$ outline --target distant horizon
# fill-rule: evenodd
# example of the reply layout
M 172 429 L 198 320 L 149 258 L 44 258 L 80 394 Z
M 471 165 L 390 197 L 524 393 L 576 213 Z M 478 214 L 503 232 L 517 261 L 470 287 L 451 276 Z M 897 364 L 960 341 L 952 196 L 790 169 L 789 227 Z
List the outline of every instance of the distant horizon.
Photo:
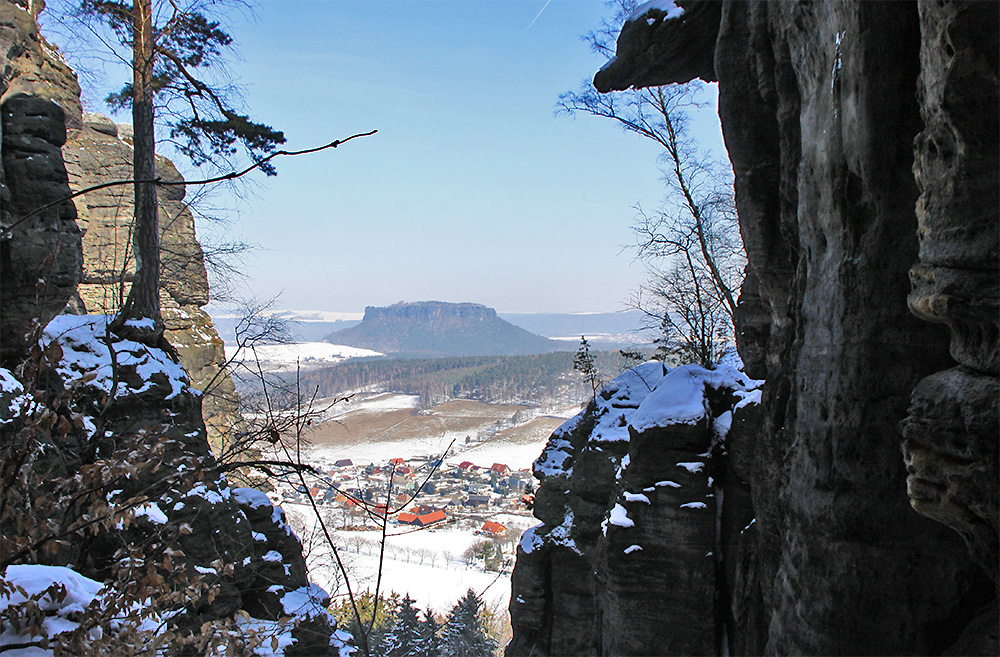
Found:
M 333 310 L 317 308 L 288 308 L 276 306 L 263 311 L 269 314 L 294 313 L 305 315 L 312 314 L 323 315 L 324 319 L 309 320 L 300 318 L 299 321 L 353 321 L 362 319 L 364 315 L 364 309 L 359 311 L 351 310 Z M 494 309 L 498 315 L 564 315 L 579 316 L 613 314 L 622 314 L 630 312 L 642 312 L 635 308 L 625 308 L 617 310 L 560 311 L 504 310 L 493 308 L 487 304 L 474 301 L 452 302 L 448 301 L 443 303 L 471 303 Z M 236 316 L 229 307 L 214 301 L 203 307 L 212 317 L 232 317 Z M 397 303 L 409 303 L 442 302 L 436 299 L 422 299 L 418 300 L 394 302 Z M 380 305 L 368 304 L 364 307 L 386 308 L 395 304 Z

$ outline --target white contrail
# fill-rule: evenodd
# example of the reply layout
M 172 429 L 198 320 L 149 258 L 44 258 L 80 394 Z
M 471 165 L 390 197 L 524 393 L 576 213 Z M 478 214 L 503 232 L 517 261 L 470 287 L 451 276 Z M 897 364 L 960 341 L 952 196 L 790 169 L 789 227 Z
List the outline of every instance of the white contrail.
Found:
M 527 32 L 531 28 L 544 11 L 551 2 L 553 0 L 547 0 L 543 6 L 538 13 L 527 27 L 526 30 Z

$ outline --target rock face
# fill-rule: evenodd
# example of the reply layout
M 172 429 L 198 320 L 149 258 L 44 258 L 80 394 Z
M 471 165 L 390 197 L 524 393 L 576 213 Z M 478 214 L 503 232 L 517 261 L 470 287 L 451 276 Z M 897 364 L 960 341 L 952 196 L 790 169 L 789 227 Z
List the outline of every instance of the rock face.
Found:
M 210 443 L 217 452 L 224 449 L 229 437 L 239 430 L 238 404 L 234 385 L 225 367 L 224 344 L 203 307 L 209 300 L 209 288 L 202 250 L 197 240 L 193 216 L 184 201 L 184 186 L 167 186 L 158 192 L 161 236 L 161 303 L 168 340 L 177 351 L 195 387 L 204 393 L 203 410 Z M 79 225 L 86 231 L 83 238 L 83 279 L 77 290 L 76 312 L 114 315 L 127 297 L 134 274 L 134 258 L 131 252 L 132 186 L 124 185 L 89 192 L 75 198 Z M 130 125 L 117 126 L 107 117 L 97 114 L 83 114 L 79 121 L 81 129 L 71 131 L 63 151 L 71 189 L 76 191 L 111 180 L 127 180 L 132 178 Z M 170 161 L 161 157 L 157 159 L 157 173 L 167 181 L 180 181 L 182 177 Z
M 284 655 L 337 655 L 326 592 L 308 582 L 301 544 L 262 491 L 231 488 L 208 447 L 198 394 L 180 364 L 162 350 L 106 334 L 107 316 L 61 315 L 48 324 L 36 353 L 18 369 L 23 384 L 3 371 L 3 386 L 9 395 L 22 394 L 16 414 L 0 418 L 5 460 L 31 465 L 11 474 L 2 517 L 5 540 L 4 559 L 13 558 L 15 563 L 64 565 L 148 606 L 148 612 L 164 618 L 165 627 L 181 635 L 205 636 L 204 622 L 230 630 L 225 645 L 248 641 L 247 627 L 261 634 L 286 635 Z M 75 540 L 48 543 L 44 550 L 30 547 L 41 538 L 80 525 L 79 518 L 110 519 L 66 533 Z M 249 626 L 227 625 L 241 609 L 250 616 Z M 52 503 L 61 496 L 89 500 L 86 505 Z M 46 412 L 63 420 L 45 423 Z M 74 481 L 85 490 L 77 494 Z
M 976 612 L 997 595 L 997 347 L 998 201 L 998 4 L 973 2 L 722 2 L 718 20 L 694 0 L 672 19 L 651 11 L 622 30 L 616 60 L 600 71 L 594 82 L 602 91 L 701 78 L 719 82 L 719 111 L 736 181 L 737 206 L 750 266 L 741 301 L 737 343 L 750 372 L 765 378 L 759 426 L 729 439 L 721 520 L 723 527 L 738 525 L 732 515 L 749 512 L 754 521 L 739 535 L 722 529 L 722 608 L 716 609 L 715 634 L 725 633 L 731 654 L 933 654 L 942 652 L 997 653 L 997 608 Z M 703 48 L 705 33 L 714 33 L 714 69 L 691 65 L 705 57 L 685 50 Z M 670 611 L 656 619 L 667 633 L 690 621 Z M 597 654 L 642 654 L 601 642 Z M 905 460 L 899 457 L 901 425 Z
M 0 169 L 0 219 L 6 227 L 26 212 L 94 184 L 131 178 L 130 125 L 120 130 L 108 117 L 82 113 L 78 81 L 56 50 L 40 36 L 32 14 L 18 3 L 4 1 L 0 3 L 0 61 L 3 95 L 4 168 Z M 4 363 L 13 367 L 28 346 L 25 334 L 42 327 L 71 301 L 74 312 L 114 314 L 128 293 L 134 270 L 129 227 L 132 217 L 131 186 L 125 185 L 92 192 L 52 207 L 14 229 L 16 233 L 33 234 L 16 249 L 4 238 L 3 280 L 0 286 L 5 311 L 0 351 Z M 220 450 L 225 437 L 239 430 L 238 407 L 234 385 L 224 368 L 224 346 L 203 307 L 209 300 L 208 280 L 191 213 L 184 202 L 184 186 L 164 187 L 160 193 L 162 304 L 168 339 L 177 350 L 196 388 L 206 393 L 203 405 L 211 445 Z M 158 159 L 158 173 L 168 181 L 182 178 L 167 158 Z M 83 275 L 80 279 L 82 231 Z
M 987 571 L 998 586 L 1000 504 L 997 427 L 1000 422 L 1000 352 L 1000 194 L 997 187 L 1000 134 L 998 83 L 1000 39 L 997 28 L 1000 11 L 995 3 L 921 3 L 920 8 L 921 44 L 918 96 L 924 128 L 916 138 L 914 172 L 920 192 L 916 207 L 920 260 L 911 270 L 910 310 L 921 319 L 949 326 L 950 352 L 959 365 L 923 379 L 913 392 L 909 415 L 903 426 L 903 448 L 910 473 L 909 490 L 914 509 L 957 530 L 968 546 L 973 560 Z
M 541 483 L 535 496 L 534 515 L 543 523 L 523 534 L 512 579 L 511 617 L 514 635 L 506 654 L 715 655 L 719 645 L 716 630 L 716 602 L 727 580 L 721 574 L 722 551 L 753 518 L 746 510 L 723 519 L 716 501 L 729 466 L 728 445 L 755 414 L 760 385 L 726 364 L 712 371 L 690 364 L 667 373 L 662 363 L 647 363 L 624 373 L 605 386 L 588 408 L 554 433 L 533 468 Z
M 479 304 L 465 303 L 425 302 L 405 303 L 401 302 L 388 307 L 367 307 L 362 324 L 329 334 L 325 339 L 329 342 L 364 348 L 386 353 L 399 353 L 432 357 L 437 356 L 504 355 L 544 353 L 565 349 L 558 342 L 533 334 L 498 317 L 495 310 Z
M 39 34 L 33 18 L 22 6 L 4 1 L 0 6 L 0 129 L 4 154 L 0 165 L 0 302 L 3 308 L 3 320 L 0 326 L 0 364 L 11 365 L 17 361 L 44 325 L 62 310 L 79 280 L 80 260 L 80 231 L 76 223 L 76 210 L 71 202 L 57 202 L 69 193 L 67 172 L 60 149 L 66 141 L 67 114 L 79 107 L 79 88 L 70 70 Z M 23 215 L 49 203 L 55 204 L 23 222 Z

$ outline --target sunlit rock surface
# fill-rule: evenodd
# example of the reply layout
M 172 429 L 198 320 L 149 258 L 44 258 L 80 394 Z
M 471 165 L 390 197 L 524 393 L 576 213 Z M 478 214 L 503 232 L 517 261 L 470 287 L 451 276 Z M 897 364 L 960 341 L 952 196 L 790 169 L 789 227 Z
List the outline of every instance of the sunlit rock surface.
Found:
M 202 249 L 196 237 L 194 219 L 186 203 L 185 186 L 162 186 L 158 192 L 161 238 L 161 304 L 168 340 L 177 351 L 195 387 L 205 393 L 203 407 L 210 443 L 217 452 L 224 448 L 240 425 L 235 387 L 223 366 L 225 362 L 224 344 L 203 307 L 209 300 L 209 290 Z M 131 251 L 132 185 L 120 185 L 89 192 L 74 199 L 78 213 L 78 222 L 83 229 L 84 277 L 78 288 L 76 312 L 101 314 L 116 312 L 127 296 L 134 274 L 134 257 Z M 84 114 L 81 120 L 82 128 L 71 132 L 64 151 L 71 186 L 75 191 L 114 180 L 130 180 L 132 175 L 130 125 L 117 126 L 107 117 L 97 114 Z M 181 181 L 182 177 L 170 161 L 161 157 L 157 160 L 158 175 L 169 181 Z

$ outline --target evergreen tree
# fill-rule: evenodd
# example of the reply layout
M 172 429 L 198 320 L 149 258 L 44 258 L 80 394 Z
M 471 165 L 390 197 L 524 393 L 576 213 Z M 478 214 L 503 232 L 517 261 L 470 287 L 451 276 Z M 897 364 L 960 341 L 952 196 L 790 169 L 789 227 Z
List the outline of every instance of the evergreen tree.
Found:
M 493 654 L 497 646 L 495 640 L 488 635 L 481 611 L 483 606 L 473 590 L 469 589 L 466 595 L 458 601 L 450 613 L 447 621 L 441 631 L 441 657 L 487 657 Z
M 136 265 L 135 279 L 125 303 L 111 327 L 115 332 L 125 329 L 134 337 L 156 343 L 164 333 L 159 301 L 160 257 L 156 166 L 156 122 L 159 117 L 167 123 L 170 139 L 196 166 L 233 156 L 240 146 L 255 160 L 285 141 L 283 134 L 236 111 L 224 89 L 207 83 L 201 73 L 221 64 L 222 54 L 233 40 L 205 10 L 217 3 L 198 0 L 82 0 L 80 14 L 109 27 L 111 35 L 102 34 L 96 25 L 91 25 L 104 45 L 121 44 L 115 53 L 132 68 L 132 80 L 106 99 L 115 109 L 131 108 L 133 119 L 134 226 L 133 243 Z M 267 162 L 259 168 L 268 175 L 274 175 L 274 168 Z
M 434 614 L 430 609 L 424 610 L 424 619 L 420 624 L 421 643 L 418 657 L 440 657 L 441 653 L 440 639 L 439 634 L 440 626 L 435 618 Z
M 359 648 L 363 643 L 367 643 L 369 655 L 384 655 L 386 642 L 391 629 L 395 626 L 400 602 L 398 594 L 394 592 L 387 596 L 380 593 L 377 603 L 372 591 L 365 591 L 355 598 L 362 626 L 354 612 L 354 605 L 347 599 L 337 606 L 331 607 L 330 611 L 337 620 L 338 626 L 345 629 L 353 636 Z M 366 640 L 362 642 L 362 634 L 366 635 Z
M 573 368 L 582 374 L 591 388 L 593 397 L 596 398 L 597 392 L 600 385 L 599 375 L 593 355 L 590 353 L 589 344 L 584 335 L 581 338 L 580 345 L 574 359 Z
M 415 657 L 421 654 L 423 638 L 417 609 L 413 605 L 413 601 L 407 593 L 398 609 L 395 624 L 391 632 L 387 634 L 384 640 L 384 654 L 388 657 Z

